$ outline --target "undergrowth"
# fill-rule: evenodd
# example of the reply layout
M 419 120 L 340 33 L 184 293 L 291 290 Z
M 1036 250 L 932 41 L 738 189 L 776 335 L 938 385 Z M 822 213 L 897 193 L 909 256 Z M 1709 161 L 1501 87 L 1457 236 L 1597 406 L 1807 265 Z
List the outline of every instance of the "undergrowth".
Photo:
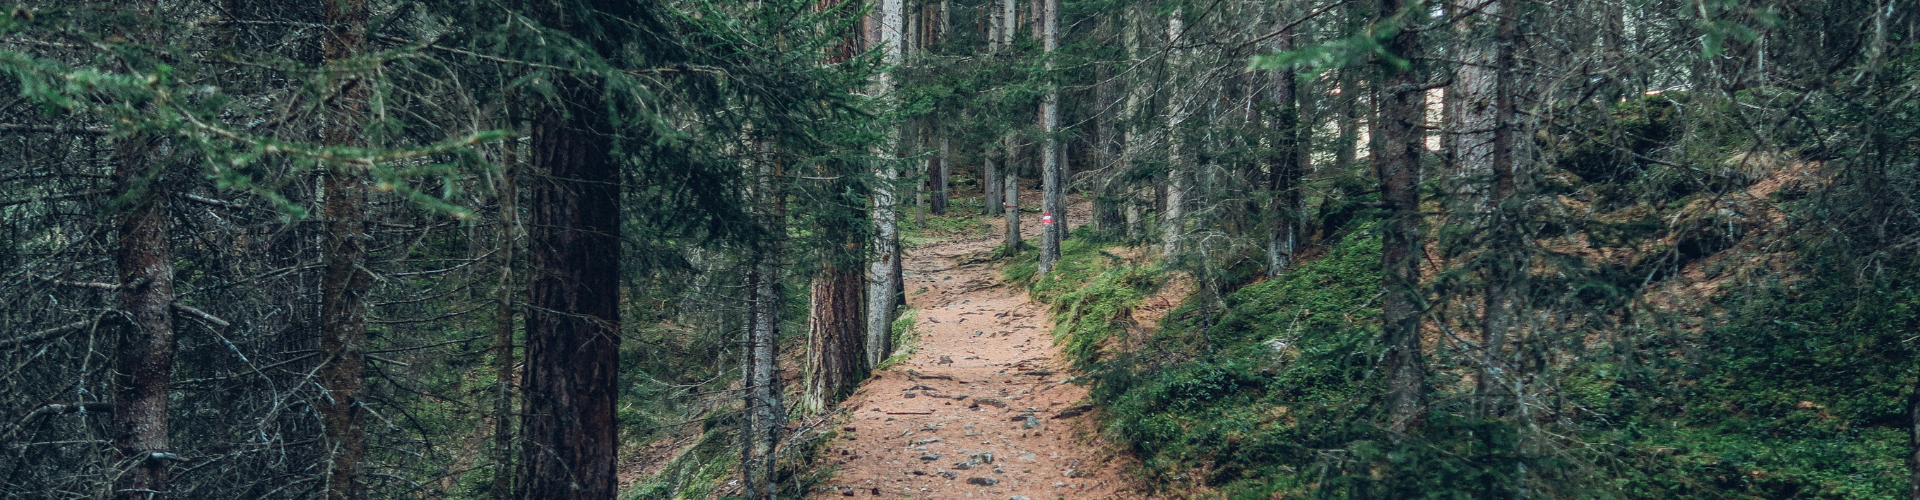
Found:
M 1903 405 L 1915 382 L 1912 332 L 1920 328 L 1920 275 L 1893 267 L 1871 281 L 1837 263 L 1814 263 L 1795 273 L 1812 279 L 1751 283 L 1716 303 L 1724 315 L 1705 323 L 1697 335 L 1642 337 L 1649 345 L 1597 346 L 1556 383 L 1554 407 L 1574 410 L 1551 427 L 1556 441 L 1523 440 L 1511 420 L 1472 419 L 1457 360 L 1435 360 L 1432 408 L 1424 427 L 1402 434 L 1384 430 L 1378 357 L 1381 240 L 1372 220 L 1351 221 L 1320 257 L 1302 262 L 1279 278 L 1258 281 L 1227 293 L 1219 301 L 1191 300 L 1174 309 L 1136 350 L 1116 352 L 1107 340 L 1125 331 L 1127 315 L 1166 273 L 1157 267 L 1126 263 L 1098 244 L 1070 238 L 1054 273 L 1038 278 L 1032 253 L 1010 260 L 1004 273 L 1054 310 L 1057 340 L 1077 367 L 1089 371 L 1105 434 L 1140 457 L 1148 483 L 1176 492 L 1198 485 L 1222 498 L 1482 498 L 1517 494 L 1531 498 L 1791 498 L 1900 499 L 1909 446 Z
M 873 371 L 878 372 L 886 369 L 908 359 L 917 351 L 919 335 L 915 327 L 918 313 L 918 308 L 903 307 L 892 324 L 890 330 L 891 342 L 894 347 L 894 354 L 880 363 Z

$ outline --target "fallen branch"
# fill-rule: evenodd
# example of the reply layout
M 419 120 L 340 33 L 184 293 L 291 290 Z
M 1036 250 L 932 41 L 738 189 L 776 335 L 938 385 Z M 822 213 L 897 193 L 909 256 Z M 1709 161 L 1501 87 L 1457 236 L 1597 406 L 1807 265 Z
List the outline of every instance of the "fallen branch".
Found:
M 93 318 L 72 323 L 8 339 L 0 340 L 0 349 L 10 349 L 16 347 L 35 344 L 56 339 L 64 335 L 89 328 L 97 322 L 99 318 Z
M 178 310 L 189 315 L 214 324 L 223 329 L 231 326 L 230 322 L 199 309 L 191 306 L 179 303 L 174 303 L 173 307 Z
M 953 377 L 948 375 L 930 375 L 921 373 L 910 369 L 908 373 L 910 379 L 928 379 L 949 380 L 953 380 Z

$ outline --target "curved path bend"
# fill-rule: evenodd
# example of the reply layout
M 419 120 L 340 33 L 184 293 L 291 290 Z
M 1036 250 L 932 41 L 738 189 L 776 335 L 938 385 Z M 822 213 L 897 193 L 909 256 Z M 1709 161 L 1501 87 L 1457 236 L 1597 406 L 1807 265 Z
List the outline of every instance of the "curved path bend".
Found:
M 903 272 L 909 303 L 919 310 L 917 350 L 908 359 L 870 377 L 843 405 L 850 415 L 821 461 L 836 473 L 812 495 L 819 499 L 854 497 L 1009 500 L 1143 498 L 1122 466 L 1128 458 L 1096 438 L 1084 387 L 1069 383 L 1071 374 L 1050 338 L 1052 323 L 1046 307 L 1029 301 L 1024 291 L 1002 283 L 999 265 L 978 259 L 1000 243 L 998 221 L 991 236 L 926 244 L 909 249 Z M 1030 241 L 1037 241 L 1039 219 L 1031 213 L 1021 221 Z M 1087 206 L 1076 203 L 1069 220 L 1087 221 Z

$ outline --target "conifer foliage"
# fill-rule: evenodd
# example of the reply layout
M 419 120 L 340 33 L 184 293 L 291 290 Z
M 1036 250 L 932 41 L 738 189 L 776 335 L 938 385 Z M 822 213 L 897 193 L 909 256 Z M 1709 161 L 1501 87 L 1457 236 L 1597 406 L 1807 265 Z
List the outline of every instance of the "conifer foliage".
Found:
M 1093 392 L 1103 436 L 1137 457 L 1145 488 L 1247 498 L 1920 498 L 1920 140 L 1920 9 L 1891 0 L 299 0 L 0 0 L 0 498 L 769 498 L 801 496 L 829 470 L 812 460 L 859 383 L 905 350 L 895 324 L 911 291 L 902 257 L 927 238 L 988 238 L 996 260 L 1057 307 L 1060 340 Z M 1145 296 L 1176 289 L 1167 316 L 1140 322 Z

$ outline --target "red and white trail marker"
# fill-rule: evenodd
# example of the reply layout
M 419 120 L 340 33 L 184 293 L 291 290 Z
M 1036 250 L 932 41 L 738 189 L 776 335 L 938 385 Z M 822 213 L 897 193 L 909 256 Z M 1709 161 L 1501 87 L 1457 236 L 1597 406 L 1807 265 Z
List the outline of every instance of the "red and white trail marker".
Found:
M 1053 223 L 1053 216 L 1049 213 L 1042 213 L 1041 223 L 1049 225 Z

